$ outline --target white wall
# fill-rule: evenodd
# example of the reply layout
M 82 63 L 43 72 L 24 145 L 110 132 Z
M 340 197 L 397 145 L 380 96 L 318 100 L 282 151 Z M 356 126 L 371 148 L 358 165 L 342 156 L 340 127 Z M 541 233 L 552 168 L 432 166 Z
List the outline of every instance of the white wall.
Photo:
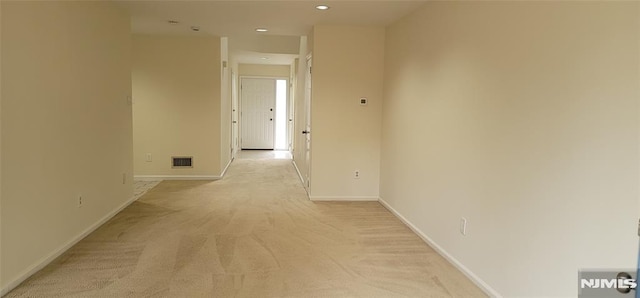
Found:
M 274 77 L 289 78 L 291 70 L 291 65 L 270 65 L 248 64 L 239 64 L 239 76 L 255 76 Z
M 2 127 L 2 71 L 0 71 L 0 216 L 2 213 L 2 156 L 3 158 L 2 151 L 2 136 L 1 138 Z M 2 30 L 2 6 L 0 3 L 0 65 L 2 65 L 2 40 L 1 36 Z M 2 254 L 3 248 L 3 235 L 2 221 L 0 218 L 0 260 L 1 260 L 3 253 Z M 4 285 L 5 283 L 2 278 L 2 270 L 0 267 L 0 296 L 5 291 L 9 291 L 4 289 Z
M 132 184 L 132 131 L 131 106 L 126 98 L 131 95 L 130 58 L 130 23 L 128 15 L 110 2 L 13 2 L 1 1 L 1 35 L 1 96 L 2 100 L 1 123 L 1 205 L 0 287 L 4 293 L 57 256 L 82 236 L 129 202 L 133 195 Z M 78 208 L 78 196 L 83 196 L 83 206 Z
M 136 176 L 166 176 L 171 178 L 187 176 L 206 179 L 221 176 L 221 156 L 221 53 L 220 37 L 213 37 L 133 35 L 133 68 L 132 72 L 134 103 L 134 167 Z M 194 167 L 189 169 L 171 169 L 171 156 L 193 156 Z M 152 162 L 147 162 L 144 157 L 148 153 L 152 153 Z
M 312 130 L 311 199 L 322 200 L 339 200 L 378 199 L 381 128 L 381 113 L 383 89 L 384 44 L 385 30 L 381 27 L 332 26 L 314 26 L 313 45 L 312 100 Z M 369 99 L 368 105 L 362 107 L 359 102 L 361 96 Z M 360 171 L 360 179 L 353 179 L 355 169 Z
M 232 155 L 231 141 L 232 133 L 232 110 L 231 87 L 231 70 L 229 56 L 228 38 L 223 36 L 220 40 L 221 61 L 224 61 L 220 63 L 221 69 L 221 89 L 220 118 L 220 173 L 222 173 L 231 161 Z
M 250 34 L 252 35 L 239 36 L 235 36 L 229 40 L 230 49 L 232 53 L 241 54 L 249 53 L 256 54 L 262 53 L 281 54 L 297 54 L 299 46 L 299 37 L 295 36 L 263 34 Z
M 421 9 L 388 28 L 386 37 L 385 90 L 383 119 L 381 198 L 499 294 L 509 297 L 577 296 L 577 271 L 582 268 L 634 268 L 637 254 L 639 120 L 638 100 L 640 96 L 639 4 L 634 2 L 430 2 Z M 468 235 L 463 236 L 458 232 L 460 217 L 468 218 Z
M 305 89 L 305 75 L 307 64 L 306 57 L 308 53 L 308 36 L 300 36 L 299 51 L 298 57 L 295 61 L 291 71 L 293 80 L 292 81 L 294 88 L 292 104 L 292 108 L 294 112 L 294 121 L 292 137 L 292 142 L 293 148 L 292 152 L 293 162 L 300 175 L 302 175 L 301 179 L 304 180 L 309 166 L 306 161 L 305 156 L 305 136 L 301 132 L 306 129 L 305 105 L 304 101 Z

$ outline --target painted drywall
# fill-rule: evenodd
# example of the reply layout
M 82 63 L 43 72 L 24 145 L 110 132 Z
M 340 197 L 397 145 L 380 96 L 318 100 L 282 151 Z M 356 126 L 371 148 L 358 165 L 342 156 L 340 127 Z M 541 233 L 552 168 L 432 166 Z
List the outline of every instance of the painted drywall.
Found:
M 231 52 L 242 53 L 248 52 L 256 54 L 263 53 L 290 54 L 297 54 L 299 46 L 299 37 L 292 35 L 273 35 L 269 34 L 265 35 L 259 34 L 253 34 L 251 35 L 235 36 L 229 40 L 229 45 Z
M 205 178 L 218 177 L 221 173 L 221 69 L 221 53 L 220 38 L 204 36 L 181 36 L 133 35 L 133 67 L 132 72 L 134 105 L 133 109 L 134 125 L 134 170 L 136 176 L 152 176 L 161 175 L 173 177 L 185 176 Z M 171 167 L 171 156 L 193 156 L 193 168 L 177 169 Z M 152 162 L 146 162 L 146 154 L 151 154 Z
M 300 58 L 305 57 L 308 55 L 312 54 L 313 50 L 314 42 L 314 30 L 311 30 L 306 37 L 306 47 L 305 45 L 306 51 L 302 53 L 305 53 Z
M 111 2 L 56 2 L 2 1 L 1 34 L 2 85 L 1 138 L 2 205 L 1 216 L 0 288 L 6 291 L 28 276 L 114 212 L 129 202 L 133 195 L 132 180 L 132 121 L 131 106 L 128 100 L 131 94 L 130 59 L 130 22 L 127 14 Z M 83 206 L 78 207 L 79 196 L 82 196 Z
M 332 26 L 314 26 L 312 86 L 312 130 L 311 199 L 341 200 L 346 199 L 377 199 L 379 195 L 379 171 L 381 128 L 381 120 L 385 29 L 380 27 Z M 368 98 L 368 104 L 363 106 L 359 102 L 362 97 Z M 358 169 L 360 173 L 360 179 L 354 179 L 354 173 Z
M 232 159 L 232 146 L 231 142 L 232 132 L 232 110 L 231 87 L 231 69 L 229 59 L 228 37 L 222 37 L 220 40 L 221 61 L 222 61 L 220 70 L 221 72 L 221 91 L 220 114 L 220 170 L 221 175 Z
M 2 138 L 1 136 L 2 128 L 2 71 L 0 71 L 0 217 L 2 213 Z M 4 288 L 5 283 L 2 279 L 2 271 L 1 267 L 2 259 L 3 252 L 2 254 L 3 247 L 2 240 L 3 239 L 2 234 L 3 229 L 2 226 L 2 221 L 0 218 L 0 295 L 2 295 Z M 0 3 L 0 33 L 1 35 L 2 29 L 2 6 Z M 0 35 L 0 64 L 2 66 L 2 39 Z
M 304 185 L 309 166 L 306 161 L 305 156 L 305 148 L 306 136 L 301 133 L 302 131 L 306 130 L 306 117 L 304 97 L 305 93 L 305 75 L 307 64 L 306 58 L 307 54 L 308 37 L 303 35 L 300 39 L 299 57 L 294 62 L 294 67 L 292 67 L 293 83 L 294 87 L 293 98 L 293 104 L 292 108 L 294 112 L 294 125 L 292 137 L 292 141 L 293 147 L 292 152 L 293 162 L 300 177 L 301 181 Z
M 578 269 L 635 268 L 637 252 L 639 122 L 638 103 L 640 92 L 639 4 L 634 2 L 430 2 L 420 10 L 389 27 L 386 34 L 385 83 L 381 169 L 381 198 L 498 294 L 508 297 L 578 296 Z M 459 231 L 461 216 L 468 220 L 467 235 L 463 237 Z
M 239 64 L 239 72 L 240 76 L 257 76 L 272 77 L 289 78 L 290 74 L 291 66 L 289 65 L 266 65 L 254 64 Z

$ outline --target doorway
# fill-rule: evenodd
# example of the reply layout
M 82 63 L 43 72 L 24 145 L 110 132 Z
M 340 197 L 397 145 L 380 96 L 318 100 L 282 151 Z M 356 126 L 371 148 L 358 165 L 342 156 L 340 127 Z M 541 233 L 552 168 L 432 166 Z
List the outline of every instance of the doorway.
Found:
M 249 77 L 242 77 L 240 87 L 240 148 L 253 150 L 257 149 L 266 150 L 287 150 L 289 144 L 287 119 L 288 111 L 288 80 L 281 78 Z

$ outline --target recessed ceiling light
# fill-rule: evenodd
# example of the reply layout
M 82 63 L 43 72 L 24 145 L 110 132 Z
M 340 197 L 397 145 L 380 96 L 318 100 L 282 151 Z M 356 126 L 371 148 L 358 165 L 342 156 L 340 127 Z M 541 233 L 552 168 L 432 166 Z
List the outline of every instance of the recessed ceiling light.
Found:
M 173 20 L 168 20 L 168 23 L 172 25 L 180 24 L 179 23 L 179 21 Z
M 265 28 L 256 28 L 255 31 L 258 32 L 266 32 L 269 30 Z
M 328 10 L 330 7 L 326 5 L 319 5 L 315 7 L 316 9 L 321 10 Z

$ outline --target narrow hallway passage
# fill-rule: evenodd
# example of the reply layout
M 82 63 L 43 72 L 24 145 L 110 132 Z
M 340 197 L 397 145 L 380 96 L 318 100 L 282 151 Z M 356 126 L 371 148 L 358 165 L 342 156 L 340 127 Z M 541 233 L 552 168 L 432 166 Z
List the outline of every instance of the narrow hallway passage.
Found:
M 309 201 L 289 159 L 269 159 L 245 156 L 235 160 L 223 181 L 163 181 L 111 220 L 13 291 L 7 297 L 300 297 L 478 297 L 484 295 L 473 283 L 440 256 L 377 202 L 328 202 L 316 203 Z

